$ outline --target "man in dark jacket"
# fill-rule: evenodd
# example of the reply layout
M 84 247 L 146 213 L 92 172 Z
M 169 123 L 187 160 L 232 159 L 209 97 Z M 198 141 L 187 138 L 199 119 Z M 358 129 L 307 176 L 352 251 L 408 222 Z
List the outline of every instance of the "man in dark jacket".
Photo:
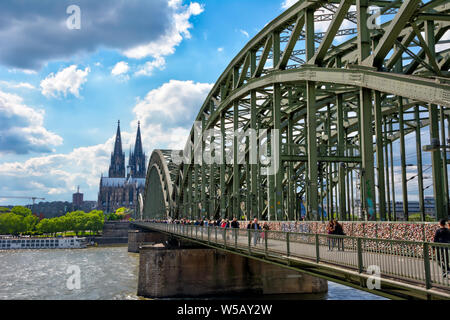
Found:
M 238 223 L 237 218 L 233 218 L 232 222 L 231 223 L 231 228 L 239 228 L 239 221 Z
M 443 277 L 447 277 L 450 273 L 450 264 L 449 259 L 448 248 L 436 247 L 437 254 L 436 254 L 438 262 L 442 266 Z M 433 241 L 437 243 L 443 243 L 447 244 L 450 243 L 450 231 L 447 227 L 447 219 L 441 219 L 439 223 L 440 227 L 436 232 Z
M 255 247 L 256 245 L 259 241 L 259 238 L 260 232 L 257 231 L 262 229 L 261 228 L 258 222 L 258 219 L 255 217 L 252 223 L 250 223 L 247 225 L 247 229 L 255 230 L 257 230 L 252 232 L 253 234 L 254 243 Z
M 233 235 L 236 242 L 237 240 L 238 234 L 238 230 L 236 229 L 239 229 L 239 221 L 238 223 L 237 218 L 233 218 L 232 222 L 231 223 L 231 228 L 235 230 L 233 230 Z

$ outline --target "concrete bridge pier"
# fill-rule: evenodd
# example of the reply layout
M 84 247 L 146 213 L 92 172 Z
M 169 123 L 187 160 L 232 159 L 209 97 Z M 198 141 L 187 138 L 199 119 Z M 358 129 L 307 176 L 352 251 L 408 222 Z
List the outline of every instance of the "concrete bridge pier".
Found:
M 169 236 L 165 235 L 161 233 L 148 230 L 130 230 L 128 233 L 128 252 L 139 253 L 139 247 L 148 244 L 166 243 L 169 239 Z
M 138 289 L 138 295 L 151 298 L 181 298 L 244 294 L 297 294 L 326 293 L 328 289 L 327 281 L 298 272 L 289 270 L 275 265 L 201 246 L 190 243 L 184 243 L 177 241 L 151 245 L 144 245 L 140 247 L 140 255 Z

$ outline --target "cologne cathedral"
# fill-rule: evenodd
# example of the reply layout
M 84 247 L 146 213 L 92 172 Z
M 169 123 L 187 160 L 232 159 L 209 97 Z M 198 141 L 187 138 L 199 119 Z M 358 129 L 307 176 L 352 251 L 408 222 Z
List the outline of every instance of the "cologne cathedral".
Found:
M 120 122 L 119 120 L 115 142 L 114 151 L 111 155 L 111 160 L 108 177 L 101 176 L 97 205 L 98 210 L 102 210 L 106 213 L 113 212 L 121 207 L 128 208 L 134 210 L 138 207 L 139 195 L 144 193 L 146 176 L 146 156 L 143 151 L 140 128 L 139 122 L 137 132 L 133 153 L 130 149 L 128 165 L 125 169 L 125 154 L 122 150 L 122 145 L 120 129 Z

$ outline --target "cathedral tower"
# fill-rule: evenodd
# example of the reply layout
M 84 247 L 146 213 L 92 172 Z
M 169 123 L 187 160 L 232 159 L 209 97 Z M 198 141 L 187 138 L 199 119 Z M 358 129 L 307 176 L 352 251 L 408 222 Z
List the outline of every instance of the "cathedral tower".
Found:
M 118 126 L 116 135 L 114 151 L 111 155 L 111 162 L 109 170 L 109 177 L 112 178 L 124 178 L 125 176 L 125 153 L 122 152 L 122 144 L 120 130 L 120 121 L 118 121 Z
M 135 144 L 134 148 L 134 152 L 130 153 L 129 160 L 128 168 L 129 172 L 128 173 L 128 177 L 139 178 L 146 178 L 146 166 L 145 168 L 146 160 L 146 156 L 144 152 L 143 152 L 141 135 L 140 128 L 140 122 L 138 122 L 138 126 Z

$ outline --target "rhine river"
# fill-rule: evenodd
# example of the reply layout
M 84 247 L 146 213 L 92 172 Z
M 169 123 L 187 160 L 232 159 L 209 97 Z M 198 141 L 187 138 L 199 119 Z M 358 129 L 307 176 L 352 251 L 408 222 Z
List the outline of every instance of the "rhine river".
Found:
M 126 245 L 116 247 L 91 247 L 87 249 L 25 250 L 0 251 L 0 300 L 22 299 L 27 300 L 35 299 L 46 300 L 135 300 L 140 298 L 136 295 L 137 289 L 139 255 L 134 253 L 128 253 Z M 296 295 L 290 299 L 365 300 L 379 299 L 383 298 L 361 291 L 329 282 L 329 292 L 326 296 L 303 295 Z M 69 270 L 71 266 L 77 266 L 80 271 L 80 289 L 69 290 L 67 285 L 68 279 L 74 274 Z

